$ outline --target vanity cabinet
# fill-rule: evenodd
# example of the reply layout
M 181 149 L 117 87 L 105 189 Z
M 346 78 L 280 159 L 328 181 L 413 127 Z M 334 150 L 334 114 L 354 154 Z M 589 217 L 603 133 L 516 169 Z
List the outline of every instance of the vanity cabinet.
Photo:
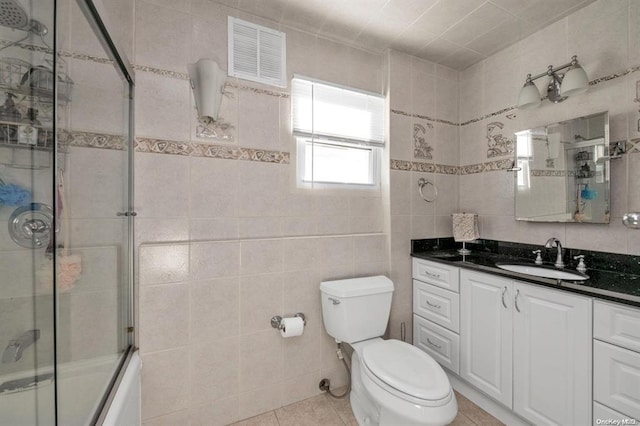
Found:
M 598 420 L 611 419 L 634 419 L 640 422 L 640 310 L 607 302 L 596 301 L 594 305 L 594 425 Z
M 591 377 L 592 307 L 590 298 L 473 271 L 460 270 L 460 301 L 461 305 L 460 332 L 460 377 L 508 407 L 525 419 L 535 424 L 584 425 L 591 423 L 592 386 Z
M 413 343 L 431 356 L 444 367 L 457 374 L 459 373 L 459 347 L 460 343 L 459 332 L 459 268 L 413 258 Z

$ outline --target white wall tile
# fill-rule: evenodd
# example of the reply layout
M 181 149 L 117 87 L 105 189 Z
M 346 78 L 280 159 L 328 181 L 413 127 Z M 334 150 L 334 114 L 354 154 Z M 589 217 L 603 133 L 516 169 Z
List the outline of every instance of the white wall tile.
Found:
M 189 284 L 167 284 L 141 287 L 139 299 L 140 308 L 139 319 L 140 323 L 139 342 L 141 353 L 146 353 L 180 347 L 188 344 L 190 335 L 189 328 L 190 307 L 189 300 Z
M 188 388 L 189 376 L 189 361 L 183 349 L 170 350 L 143 355 L 142 360 L 144 367 L 142 371 L 142 421 L 155 417 L 172 413 L 187 408 L 189 396 Z
M 283 260 L 282 259 L 282 241 L 278 240 L 260 240 L 258 241 L 243 241 L 241 245 L 241 274 L 246 275 L 276 272 L 282 271 Z
M 190 118 L 195 112 L 191 106 L 190 97 L 191 90 L 188 81 L 160 76 L 147 72 L 137 72 L 136 77 L 135 131 L 136 137 L 154 137 L 160 139 L 183 141 L 188 140 L 191 134 L 189 126 Z
M 139 280 L 141 285 L 155 284 L 186 281 L 189 276 L 189 244 L 177 244 L 175 245 L 145 245 L 140 247 L 139 252 Z
M 274 274 L 264 274 L 244 276 L 240 278 L 240 334 L 246 334 L 261 331 L 269 330 L 273 331 L 269 320 L 275 315 L 282 315 L 283 291 L 283 277 L 281 273 Z
M 202 157 L 190 157 L 190 172 L 188 189 L 189 193 L 189 218 L 203 218 L 224 216 L 229 217 L 237 216 L 237 196 L 239 175 L 238 166 L 239 161 L 220 159 L 214 159 Z
M 135 159 L 136 177 L 135 181 L 136 207 L 139 217 L 146 218 L 188 217 L 188 193 L 189 171 L 189 158 L 180 156 L 153 154 L 143 154 L 137 153 Z
M 189 240 L 190 228 L 193 228 L 188 219 L 184 218 L 143 218 L 141 217 L 136 219 L 135 234 L 135 241 L 139 244 L 167 241 L 184 241 Z
M 240 269 L 240 244 L 237 242 L 213 242 L 211 243 L 192 243 L 190 247 L 190 271 L 189 276 L 191 280 L 201 280 L 213 278 L 232 276 L 238 276 Z
M 217 339 L 215 346 L 205 340 L 194 342 L 189 348 L 190 376 L 190 394 L 189 405 L 194 406 L 209 403 L 227 398 L 238 393 L 239 341 L 238 336 L 229 338 Z
M 282 147 L 280 146 L 279 107 L 279 97 L 255 93 L 250 91 L 242 90 L 239 94 L 238 106 L 241 113 L 239 117 L 239 144 L 244 147 L 272 150 L 278 150 Z
M 163 69 L 185 72 L 186 65 L 189 61 L 189 47 L 191 40 L 191 17 L 182 10 L 168 8 L 166 3 L 160 6 L 144 1 L 138 1 L 136 5 L 136 22 L 135 39 L 136 63 Z
M 240 331 L 240 284 L 238 276 L 204 281 L 191 281 L 190 286 L 190 330 L 192 343 L 217 341 L 217 340 L 238 335 Z
M 282 344 L 283 340 L 278 331 L 274 329 L 270 329 L 265 331 L 244 335 L 240 337 L 240 364 L 239 387 L 241 394 L 245 392 L 259 389 L 273 384 L 273 378 L 282 376 L 283 369 L 282 354 Z M 275 393 L 273 390 L 269 393 Z

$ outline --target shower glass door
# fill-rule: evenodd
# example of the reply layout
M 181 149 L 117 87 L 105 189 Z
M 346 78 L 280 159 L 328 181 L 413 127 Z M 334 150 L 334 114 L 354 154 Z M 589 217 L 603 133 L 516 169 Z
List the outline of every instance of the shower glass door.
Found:
M 57 89 L 57 119 L 56 176 L 57 218 L 60 230 L 56 235 L 57 320 L 56 341 L 57 365 L 57 416 L 59 425 L 92 424 L 101 407 L 124 357 L 131 344 L 129 243 L 131 222 L 130 209 L 130 109 L 131 85 L 118 63 L 87 1 L 70 1 L 67 7 L 58 9 Z
M 132 78 L 95 11 L 91 0 L 0 0 L 0 352 L 0 425 L 93 425 L 133 343 L 131 301 L 132 256 L 131 175 L 132 155 L 131 112 Z

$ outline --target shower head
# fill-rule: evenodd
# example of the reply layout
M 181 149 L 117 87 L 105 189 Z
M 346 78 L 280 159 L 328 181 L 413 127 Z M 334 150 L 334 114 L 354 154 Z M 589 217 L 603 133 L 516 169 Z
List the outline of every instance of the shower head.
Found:
M 15 0 L 0 0 L 0 26 L 27 31 L 40 36 L 44 36 L 49 32 L 46 26 L 37 20 L 29 18 L 24 8 Z

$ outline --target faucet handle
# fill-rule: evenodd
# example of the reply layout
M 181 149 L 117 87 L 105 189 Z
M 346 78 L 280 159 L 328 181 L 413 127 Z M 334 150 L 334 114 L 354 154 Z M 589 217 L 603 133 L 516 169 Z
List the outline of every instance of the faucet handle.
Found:
M 531 252 L 534 254 L 536 254 L 535 264 L 537 264 L 539 265 L 543 263 L 541 256 L 541 250 L 535 250 Z
M 586 265 L 584 262 L 585 255 L 578 255 L 573 257 L 575 261 L 579 259 L 579 262 L 576 268 L 577 271 L 580 272 L 584 273 L 587 270 Z

